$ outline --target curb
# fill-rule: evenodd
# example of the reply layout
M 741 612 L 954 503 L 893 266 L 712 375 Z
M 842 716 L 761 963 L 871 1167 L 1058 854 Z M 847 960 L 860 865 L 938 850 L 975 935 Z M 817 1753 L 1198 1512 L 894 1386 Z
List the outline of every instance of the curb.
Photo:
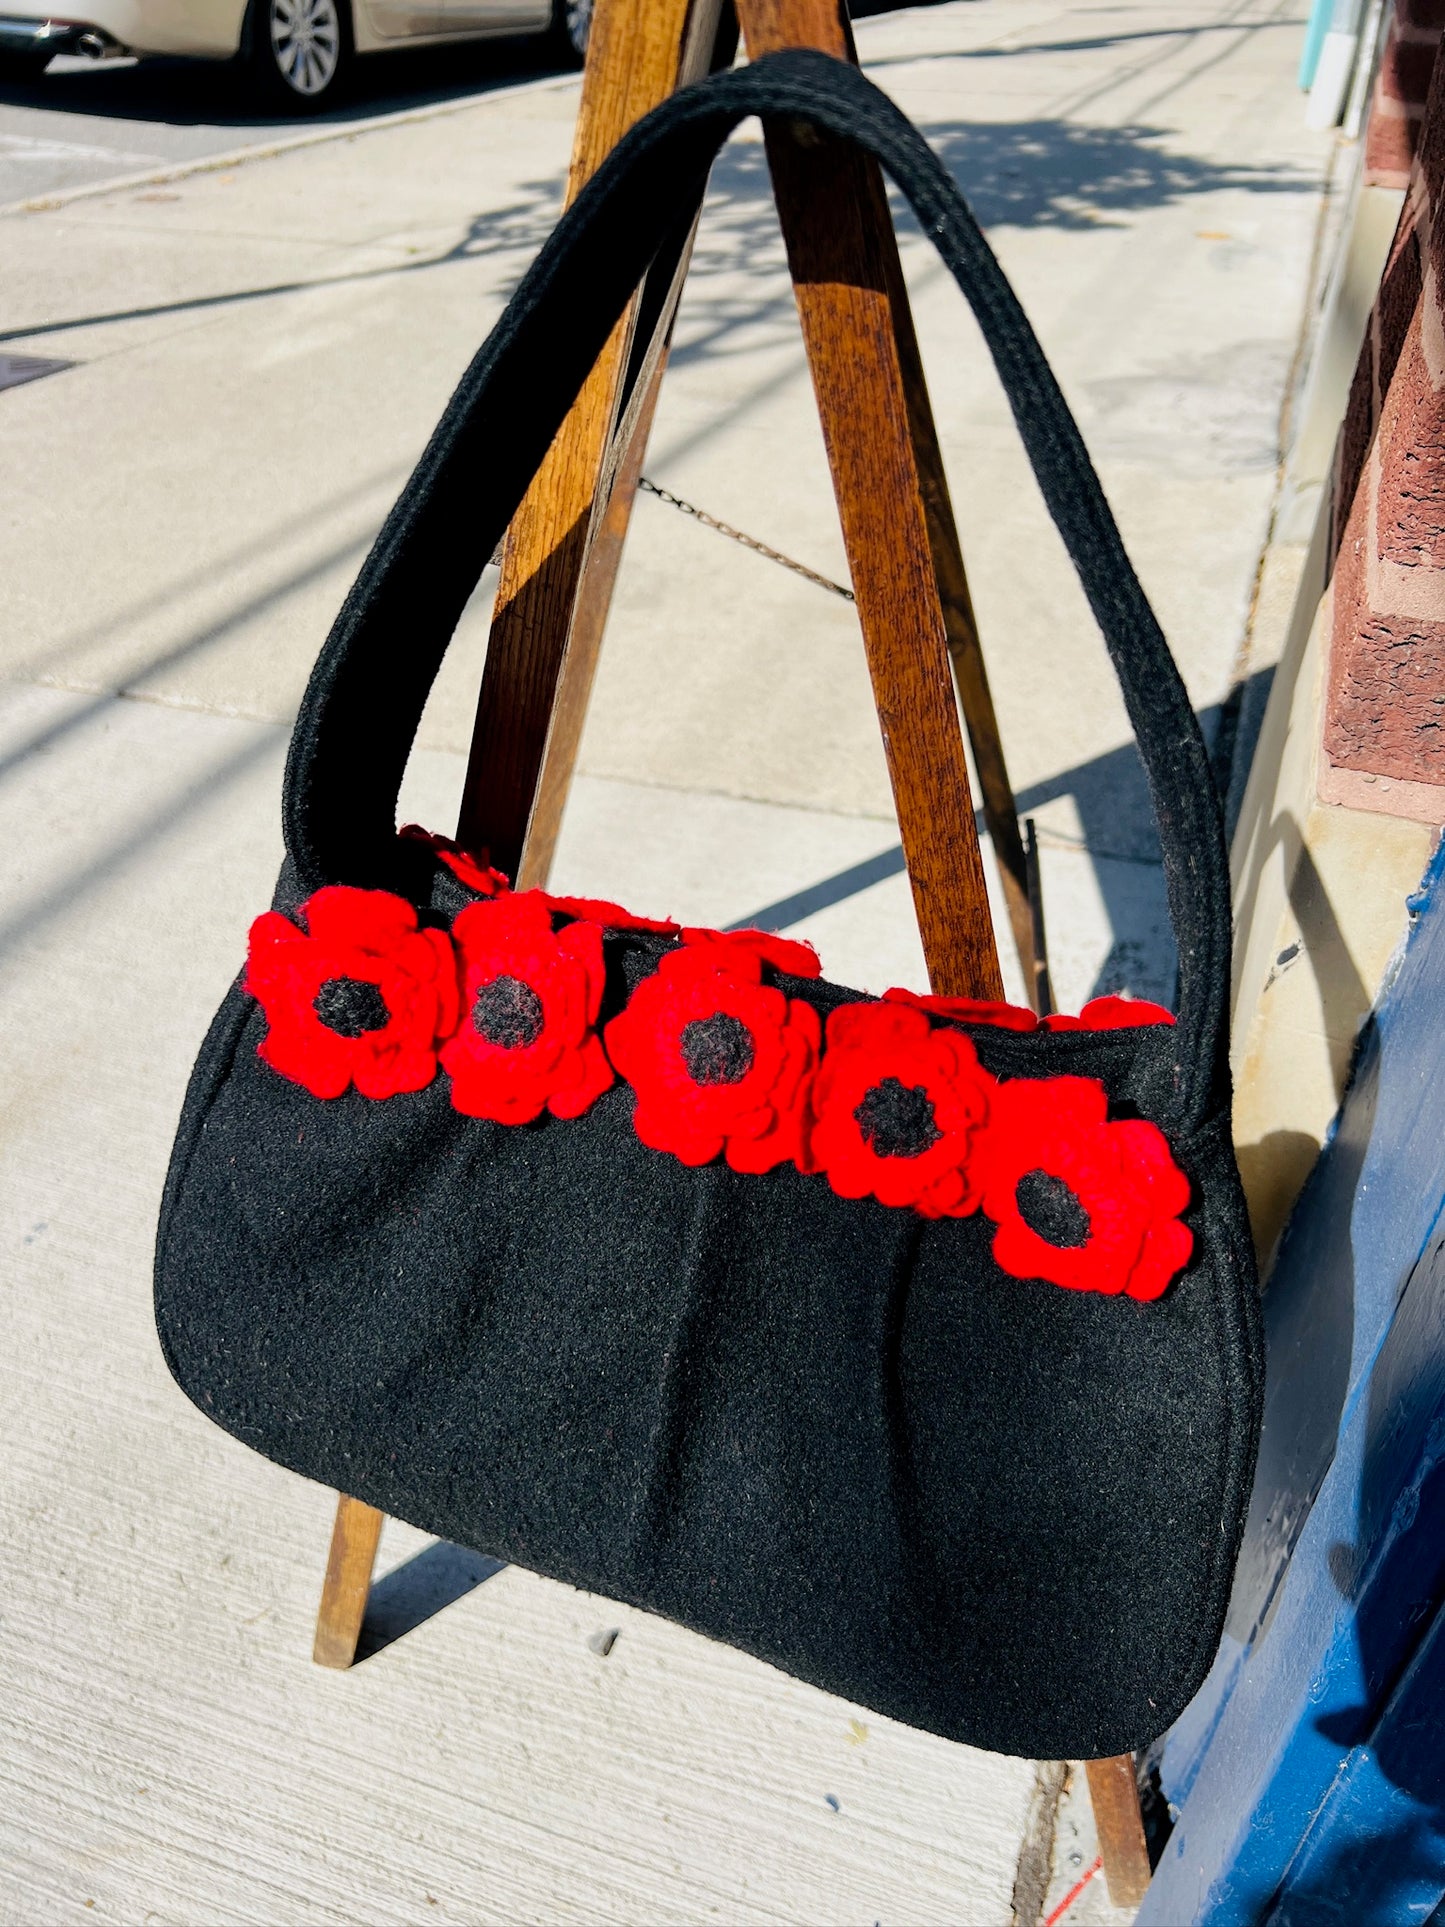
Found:
M 58 210 L 74 203 L 142 187 L 166 183 L 209 172 L 223 171 L 258 161 L 274 159 L 307 148 L 457 114 L 486 105 L 492 99 L 579 86 L 581 74 L 567 73 L 543 76 L 456 99 L 341 123 L 329 123 L 326 127 L 249 146 L 219 152 L 88 183 L 0 206 L 0 218 Z

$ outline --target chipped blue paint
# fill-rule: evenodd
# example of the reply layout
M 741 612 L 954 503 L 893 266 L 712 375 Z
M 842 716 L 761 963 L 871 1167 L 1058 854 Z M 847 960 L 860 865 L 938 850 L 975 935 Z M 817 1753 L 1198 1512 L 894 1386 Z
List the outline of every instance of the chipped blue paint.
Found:
M 1282 1246 L 1265 1303 L 1270 1367 L 1261 1462 L 1225 1640 L 1211 1677 L 1164 1743 L 1161 1783 L 1179 1818 L 1138 1918 L 1141 1926 L 1310 1927 L 1310 1922 L 1425 1920 L 1445 1894 L 1445 1739 L 1440 1734 L 1445 1662 L 1445 845 L 1409 905 L 1414 921 L 1402 960 L 1363 1037 L 1351 1090 Z

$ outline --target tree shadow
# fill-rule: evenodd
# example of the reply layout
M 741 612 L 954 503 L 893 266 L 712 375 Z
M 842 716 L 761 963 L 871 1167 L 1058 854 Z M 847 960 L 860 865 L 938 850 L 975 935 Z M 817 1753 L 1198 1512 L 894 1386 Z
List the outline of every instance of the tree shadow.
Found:
M 1270 194 L 1312 192 L 1317 184 L 1308 172 L 1285 167 L 1220 163 L 1170 149 L 1170 129 L 1145 124 L 1093 125 L 1066 119 L 1035 118 L 1016 121 L 934 123 L 925 132 L 983 226 L 1055 227 L 1071 231 L 1123 223 L 1106 219 L 1225 190 Z
M 1225 190 L 1290 195 L 1314 191 L 1313 176 L 1296 168 L 1218 163 L 1169 149 L 1170 129 L 1148 126 L 1091 126 L 1065 119 L 1035 118 L 1026 120 L 929 122 L 922 130 L 985 229 L 1013 227 L 1085 232 L 1106 225 L 1124 226 L 1128 215 Z M 761 328 L 772 322 L 791 338 L 796 328 L 763 145 L 756 138 L 729 142 L 715 162 L 672 360 L 680 365 L 731 351 L 753 352 Z M 922 236 L 910 208 L 890 189 L 890 202 L 899 236 Z
M 1094 127 L 1056 118 L 1023 121 L 931 123 L 924 131 L 985 227 L 1010 226 L 1086 231 L 1116 217 L 1228 188 L 1265 194 L 1309 191 L 1312 178 L 1297 169 L 1221 164 L 1166 150 L 1168 130 L 1146 126 Z M 797 338 L 792 293 L 785 270 L 765 153 L 760 141 L 745 139 L 725 146 L 714 165 L 673 359 L 679 365 L 721 353 L 756 351 L 760 331 L 772 324 L 790 344 Z M 80 328 L 271 298 L 312 288 L 360 283 L 422 272 L 464 261 L 516 254 L 519 273 L 547 237 L 560 213 L 564 178 L 562 170 L 521 184 L 508 204 L 473 215 L 452 245 L 438 253 L 350 273 L 266 284 L 114 310 L 37 320 L 0 331 L 0 342 L 45 337 Z M 909 209 L 893 195 L 894 218 L 901 235 L 919 232 Z
M 981 225 L 1083 229 L 1098 226 L 1101 213 L 1128 214 L 1227 189 L 1268 194 L 1314 192 L 1318 185 L 1312 172 L 1287 166 L 1223 163 L 1171 149 L 1172 128 L 1144 124 L 1096 125 L 1056 116 L 1023 119 L 927 121 L 920 129 L 967 199 Z M 712 173 L 712 195 L 756 200 L 769 197 L 765 154 L 760 142 L 735 140 L 722 151 Z M 900 229 L 919 232 L 910 209 L 894 194 L 894 214 Z

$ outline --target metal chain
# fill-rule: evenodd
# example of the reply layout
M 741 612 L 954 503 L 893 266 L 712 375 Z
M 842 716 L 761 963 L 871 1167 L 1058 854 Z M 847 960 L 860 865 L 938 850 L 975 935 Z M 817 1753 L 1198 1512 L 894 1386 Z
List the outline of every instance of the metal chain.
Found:
M 643 476 L 638 487 L 688 516 L 754 552 L 777 563 L 805 579 L 851 603 L 856 600 L 851 590 L 702 510 Z
M 775 562 L 803 578 L 851 603 L 856 602 L 853 591 L 688 502 L 643 476 L 639 482 L 639 488 L 702 524 L 760 555 Z M 490 566 L 501 566 L 503 544 L 499 543 L 490 560 Z

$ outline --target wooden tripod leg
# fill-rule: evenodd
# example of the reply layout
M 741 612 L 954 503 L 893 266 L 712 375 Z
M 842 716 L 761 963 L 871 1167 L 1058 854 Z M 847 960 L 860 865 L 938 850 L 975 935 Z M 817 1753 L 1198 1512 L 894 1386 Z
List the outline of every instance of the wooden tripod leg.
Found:
M 1150 1883 L 1151 1874 L 1133 1755 L 1124 1755 L 1085 1762 L 1104 1873 L 1111 1901 L 1118 1907 L 1139 1906 Z
M 1032 933 L 1031 954 L 1025 964 L 1030 986 L 1030 1001 L 1036 1013 L 1041 1017 L 1052 1015 L 1055 1009 L 1048 957 L 1046 925 L 1043 903 L 1038 841 L 1034 818 L 1026 819 L 1024 851 L 1028 911 Z
M 947 647 L 980 786 L 982 807 L 999 868 L 1011 930 L 1030 1002 L 1033 998 L 1033 933 L 1022 839 L 969 590 L 965 565 L 911 312 L 881 178 L 876 165 L 868 162 L 857 171 L 867 186 L 863 229 L 876 238 L 912 450 Z M 751 58 L 789 46 L 808 45 L 856 64 L 856 53 L 846 8 L 827 0 L 738 0 L 739 14 Z M 785 236 L 792 221 L 799 235 L 806 233 L 804 194 L 789 195 L 787 157 L 783 179 L 773 174 Z M 799 289 L 799 304 L 823 305 L 816 292 Z M 776 133 L 770 139 L 770 159 L 783 140 Z
M 639 303 L 635 297 L 586 381 L 508 530 L 459 822 L 458 839 L 466 848 L 487 850 L 490 860 L 515 880 L 538 881 L 538 864 L 525 854 L 558 691 L 573 644 L 574 619 L 590 548 L 605 504 L 598 501 L 600 481 L 622 402 Z M 599 0 L 593 19 L 568 190 L 570 202 L 630 126 L 682 85 L 706 73 L 718 49 L 722 0 L 650 0 L 644 7 L 618 0 Z M 558 766 L 555 781 L 564 797 L 571 770 Z M 580 665 L 583 700 L 590 683 L 590 665 Z
M 315 1633 L 313 1659 L 316 1664 L 339 1670 L 348 1669 L 353 1663 L 367 1605 L 372 1572 L 384 1517 L 381 1511 L 341 1493 L 338 1501 Z
M 1037 1010 L 1034 961 L 1037 946 L 1032 918 L 1024 847 L 972 603 L 959 537 L 911 315 L 900 275 L 893 306 L 898 328 L 900 357 L 927 522 L 951 662 L 980 787 L 983 812 L 997 862 L 1011 930 L 1030 1004 Z
M 933 989 L 944 995 L 998 999 L 1002 988 L 947 647 L 948 640 L 928 526 L 901 343 L 909 334 L 900 267 L 880 169 L 874 160 L 800 122 L 764 121 L 767 154 L 845 541 L 923 947 Z M 839 0 L 736 0 L 750 59 L 789 47 L 812 46 L 846 59 L 851 49 Z
M 649 382 L 636 425 L 584 563 L 572 619 L 572 631 L 558 686 L 537 795 L 517 880 L 517 888 L 542 887 L 547 882 L 578 751 L 606 623 L 665 367 L 664 357 Z

